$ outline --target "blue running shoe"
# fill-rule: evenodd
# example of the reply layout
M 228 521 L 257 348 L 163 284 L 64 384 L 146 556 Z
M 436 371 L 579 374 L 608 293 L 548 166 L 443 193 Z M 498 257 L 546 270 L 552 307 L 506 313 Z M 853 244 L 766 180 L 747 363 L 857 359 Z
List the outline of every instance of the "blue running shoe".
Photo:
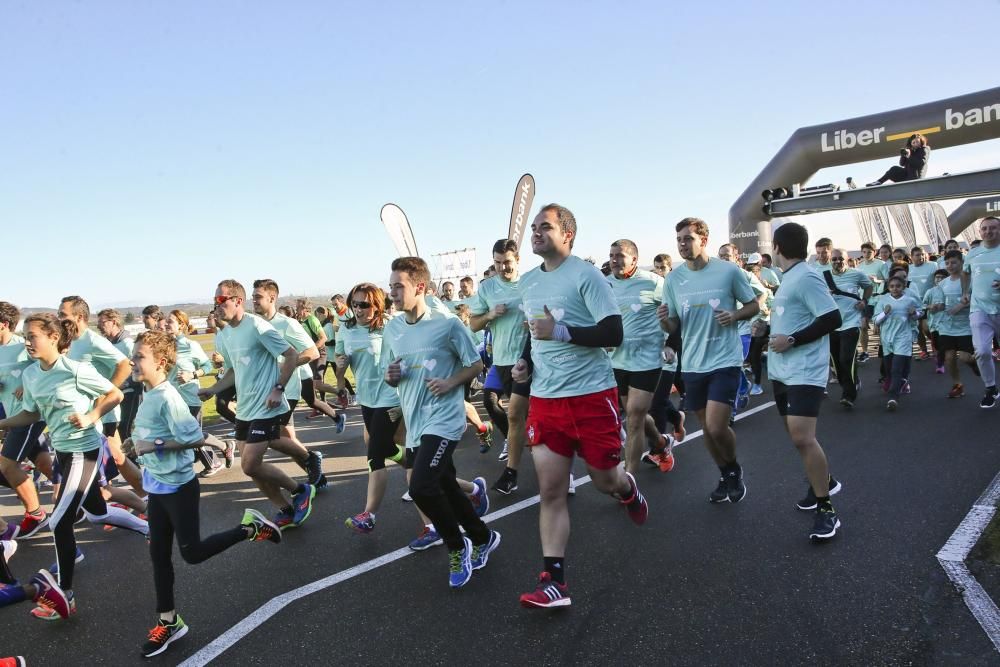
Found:
M 79 547 L 77 546 L 74 561 L 76 563 L 81 563 L 85 559 L 85 555 Z M 58 576 L 59 569 L 58 562 L 52 564 L 48 569 L 50 573 Z
M 273 520 L 273 523 L 278 526 L 280 530 L 297 527 L 295 526 L 293 512 L 290 510 L 279 510 L 276 514 Z
M 486 480 L 482 477 L 477 477 L 471 483 L 479 490 L 477 495 L 470 497 L 470 500 L 478 516 L 481 517 L 487 514 L 489 510 L 490 503 L 487 491 Z
M 463 537 L 463 548 L 458 550 L 450 550 L 448 554 L 450 566 L 449 583 L 452 588 L 459 588 L 465 585 L 471 577 L 472 571 L 471 559 L 472 543 L 467 537 Z
M 293 512 L 293 522 L 295 526 L 299 526 L 311 515 L 313 497 L 314 499 L 316 492 L 315 486 L 306 483 L 302 492 L 294 495 L 292 504 Z
M 490 554 L 500 545 L 501 539 L 500 533 L 496 531 L 490 531 L 489 541 L 482 545 L 474 545 L 472 549 L 471 559 L 471 566 L 473 570 L 479 570 L 486 566 Z
M 425 527 L 419 536 L 409 543 L 409 548 L 414 551 L 422 551 L 443 543 L 439 535 L 433 528 Z
M 335 430 L 337 434 L 342 434 L 346 427 L 346 415 L 344 412 L 340 412 L 337 417 L 335 421 Z

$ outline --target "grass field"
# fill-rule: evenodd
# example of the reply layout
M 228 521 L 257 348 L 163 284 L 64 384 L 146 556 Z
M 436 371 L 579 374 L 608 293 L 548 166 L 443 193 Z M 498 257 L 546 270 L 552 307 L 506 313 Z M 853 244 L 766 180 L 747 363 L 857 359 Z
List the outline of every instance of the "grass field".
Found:
M 214 399 L 203 403 L 203 420 L 205 424 L 213 424 L 217 422 L 221 419 L 216 411 Z M 211 356 L 215 350 L 214 343 L 214 334 L 200 334 L 191 336 L 191 339 L 197 341 L 202 347 L 207 355 Z M 214 375 L 209 375 L 201 378 L 200 382 L 202 387 L 207 387 L 211 386 L 215 383 L 216 379 Z M 323 380 L 329 384 L 335 384 L 336 381 L 332 371 L 328 369 Z M 355 384 L 352 372 L 348 370 L 346 376 L 351 383 Z

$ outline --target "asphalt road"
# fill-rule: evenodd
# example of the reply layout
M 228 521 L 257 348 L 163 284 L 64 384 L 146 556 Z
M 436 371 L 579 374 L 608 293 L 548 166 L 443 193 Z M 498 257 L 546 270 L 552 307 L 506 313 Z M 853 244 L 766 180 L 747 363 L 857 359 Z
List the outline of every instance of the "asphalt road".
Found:
M 240 544 L 200 566 L 187 565 L 175 554 L 177 605 L 191 632 L 150 663 L 203 664 L 199 651 L 279 595 L 347 570 L 339 582 L 292 600 L 221 653 L 211 664 L 439 664 L 687 664 L 996 665 L 1000 659 L 933 557 L 1000 467 L 1000 410 L 978 409 L 978 384 L 969 377 L 970 395 L 958 401 L 943 398 L 950 385 L 928 362 L 914 362 L 913 392 L 889 415 L 876 385 L 877 365 L 862 366 L 864 388 L 858 407 L 848 414 L 840 408 L 835 384 L 821 414 L 819 435 L 844 490 L 834 499 L 844 525 L 834 541 L 816 546 L 806 538 L 813 517 L 793 507 L 806 489 L 805 474 L 772 406 L 737 422 L 738 451 L 750 493 L 738 506 L 706 502 L 719 474 L 696 437 L 677 450 L 677 467 L 669 475 L 645 469 L 638 480 L 651 505 L 650 519 L 643 528 L 632 525 L 621 508 L 586 484 L 571 501 L 573 527 L 566 566 L 573 607 L 554 611 L 520 609 L 517 595 L 532 588 L 541 566 L 536 503 L 490 521 L 503 537 L 501 546 L 463 590 L 449 590 L 444 548 L 399 556 L 361 572 L 350 570 L 403 548 L 420 528 L 413 507 L 398 500 L 405 489 L 403 470 L 394 468 L 375 534 L 353 535 L 342 521 L 362 509 L 367 476 L 358 409 L 351 409 L 347 433 L 335 437 L 331 424 L 297 420 L 303 442 L 322 451 L 331 485 L 318 497 L 314 514 L 302 528 L 286 532 L 284 544 Z M 30 617 L 28 604 L 0 610 L 0 655 L 25 655 L 29 665 L 116 665 L 143 662 L 138 650 L 155 619 L 151 569 L 143 538 L 87 525 L 76 533 L 87 558 L 76 570 L 77 615 L 68 622 L 45 624 Z M 237 466 L 202 484 L 203 533 L 233 526 L 247 505 L 271 511 Z M 459 448 L 455 464 L 466 479 L 482 474 L 491 484 L 502 469 L 494 451 L 482 456 L 471 433 Z M 10 566 L 22 577 L 54 561 L 50 535 L 24 541 Z M 491 492 L 492 513 L 536 495 L 537 487 L 528 456 L 515 494 L 507 498 Z M 0 511 L 8 518 L 20 511 L 10 492 L 0 494 Z M 753 399 L 752 408 L 771 401 L 767 394 Z

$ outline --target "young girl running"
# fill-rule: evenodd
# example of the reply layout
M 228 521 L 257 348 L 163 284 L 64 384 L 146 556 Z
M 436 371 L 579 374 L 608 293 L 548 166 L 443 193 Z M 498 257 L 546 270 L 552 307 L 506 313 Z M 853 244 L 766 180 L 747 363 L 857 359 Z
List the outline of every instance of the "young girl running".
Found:
M 876 315 L 874 322 L 878 329 L 884 356 L 887 377 L 883 382 L 883 390 L 889 394 L 886 409 L 893 412 L 897 409 L 900 395 L 909 375 L 912 357 L 912 348 L 915 337 L 915 324 L 922 312 L 920 301 L 914 294 L 904 293 L 906 286 L 906 279 L 894 274 L 887 282 L 889 293 L 881 296 L 876 306 Z
M 71 590 L 77 549 L 73 528 L 80 507 L 91 522 L 104 523 L 135 530 L 137 519 L 126 511 L 106 504 L 99 486 L 99 459 L 101 452 L 101 418 L 121 402 L 123 395 L 118 388 L 97 373 L 93 366 L 68 359 L 64 354 L 78 335 L 77 324 L 71 320 L 60 321 L 54 314 L 32 314 L 24 320 L 25 345 L 29 356 L 39 362 L 26 368 L 22 375 L 23 391 L 21 412 L 0 421 L 0 430 L 24 426 L 42 419 L 47 423 L 62 479 L 50 519 L 50 526 L 54 535 L 58 570 L 58 583 L 65 593 L 68 609 L 62 610 L 42 602 L 31 612 L 35 617 L 45 620 L 55 620 L 75 613 L 76 603 Z
M 202 402 L 198 395 L 200 387 L 199 378 L 211 373 L 213 369 L 212 363 L 198 342 L 188 337 L 190 323 L 188 315 L 183 310 L 175 309 L 170 312 L 166 319 L 166 332 L 174 336 L 176 344 L 176 362 L 168 377 L 168 381 L 178 390 L 193 417 L 201 424 L 202 420 Z M 214 450 L 208 446 L 195 451 L 195 456 L 204 467 L 200 474 L 204 477 L 212 477 L 223 469 L 222 462 L 216 462 Z M 225 451 L 225 467 L 232 467 L 235 453 L 235 442 L 230 440 Z
M 150 547 L 157 601 L 158 623 L 150 630 L 142 651 L 144 656 L 151 657 L 165 651 L 172 642 L 186 634 L 188 628 L 175 609 L 173 593 L 174 572 L 171 558 L 175 534 L 182 558 L 188 563 L 197 564 L 244 540 L 281 542 L 281 530 L 256 510 L 246 508 L 240 526 L 201 539 L 199 516 L 199 483 L 193 469 L 194 449 L 205 444 L 201 426 L 178 391 L 167 379 L 176 362 L 177 344 L 171 335 L 161 332 L 145 331 L 138 336 L 133 354 L 133 378 L 145 386 L 144 399 L 137 414 L 133 436 L 138 441 L 152 442 L 156 449 L 139 457 L 143 465 L 143 486 L 149 492 L 148 511 Z M 168 449 L 167 441 L 190 448 Z

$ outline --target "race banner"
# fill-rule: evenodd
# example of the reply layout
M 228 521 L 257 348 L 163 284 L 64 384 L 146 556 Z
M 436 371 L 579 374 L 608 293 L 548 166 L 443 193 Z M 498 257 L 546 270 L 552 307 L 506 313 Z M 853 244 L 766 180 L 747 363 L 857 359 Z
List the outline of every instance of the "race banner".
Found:
M 881 244 L 893 246 L 893 242 L 888 211 L 885 207 L 874 207 L 868 209 L 872 218 L 874 230 L 879 238 Z
M 935 221 L 938 231 L 939 237 L 943 239 L 942 244 L 951 237 L 950 227 L 948 223 L 948 218 L 942 206 L 937 203 L 932 203 L 931 208 L 933 212 Z
M 529 173 L 525 173 L 518 182 L 514 195 L 507 238 L 515 241 L 519 250 L 524 235 L 525 227 L 533 201 L 535 192 L 535 182 L 533 176 Z
M 867 217 L 864 209 L 853 209 L 852 212 L 862 243 L 873 243 L 872 234 L 871 221 Z
M 913 222 L 909 207 L 906 203 L 888 206 L 890 213 L 902 235 L 902 239 L 907 251 L 916 246 L 916 236 Z
M 439 283 L 448 280 L 456 281 L 468 275 L 477 279 L 476 248 L 466 248 L 464 249 L 440 253 L 433 256 L 435 263 L 435 276 Z
M 411 227 L 405 214 L 400 207 L 389 202 L 381 208 L 380 217 L 395 248 L 398 256 L 419 256 Z
M 917 216 L 920 220 L 926 236 L 931 247 L 932 252 L 936 252 L 939 246 L 943 244 L 946 239 L 939 238 L 938 229 L 934 219 L 934 213 L 929 203 L 925 202 L 919 202 L 915 204 Z

